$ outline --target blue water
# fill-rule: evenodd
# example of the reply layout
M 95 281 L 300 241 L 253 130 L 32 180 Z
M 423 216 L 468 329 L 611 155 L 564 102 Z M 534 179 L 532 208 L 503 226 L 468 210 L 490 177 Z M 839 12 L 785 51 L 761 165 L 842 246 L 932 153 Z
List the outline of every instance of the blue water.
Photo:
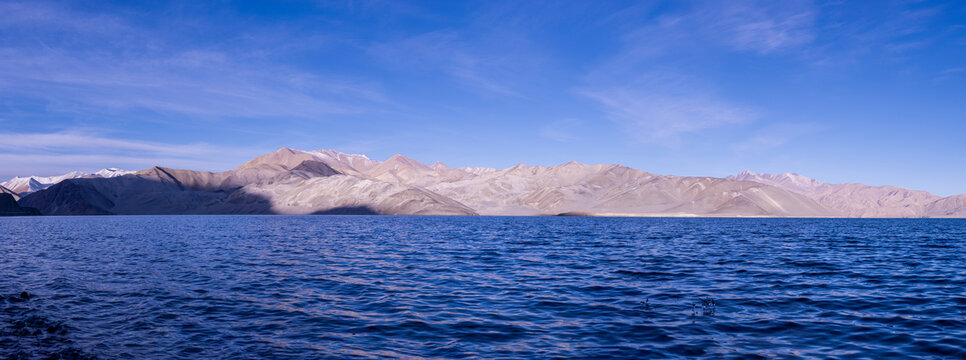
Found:
M 633 358 L 966 358 L 966 220 L 732 219 L 649 219 L 542 217 L 225 216 L 113 216 L 0 218 L 0 357 L 130 358 L 200 359 L 205 358 Z

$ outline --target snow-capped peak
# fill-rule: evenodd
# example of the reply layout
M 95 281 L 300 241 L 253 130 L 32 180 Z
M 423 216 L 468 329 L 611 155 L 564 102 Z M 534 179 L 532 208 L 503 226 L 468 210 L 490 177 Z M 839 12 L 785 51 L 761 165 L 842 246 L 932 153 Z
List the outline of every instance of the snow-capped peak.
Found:
M 110 178 L 131 174 L 135 173 L 135 171 L 130 171 L 124 170 L 117 168 L 106 168 L 95 172 L 91 174 L 93 177 Z
M 78 171 L 74 171 L 58 176 L 37 176 L 15 177 L 1 184 L 5 188 L 23 195 L 42 190 L 68 179 L 85 178 L 110 178 L 134 173 L 134 171 L 128 171 L 116 168 L 106 168 L 93 173 L 85 173 Z
M 430 168 L 437 171 L 447 169 L 449 168 L 443 163 L 439 161 L 437 161 L 430 165 Z
M 742 181 L 750 181 L 778 187 L 787 190 L 799 193 L 807 193 L 816 189 L 825 184 L 816 180 L 794 173 L 771 174 L 759 173 L 747 170 L 735 175 L 728 176 L 726 179 Z
M 459 168 L 459 169 L 471 174 L 480 175 L 497 172 L 498 170 L 494 168 L 480 167 L 461 167 L 463 168 Z
M 364 171 L 377 165 L 378 163 L 365 155 L 357 154 L 348 154 L 329 149 L 322 149 L 324 150 L 306 151 L 302 151 L 315 157 L 321 161 L 326 163 L 332 167 L 338 169 L 348 168 L 358 171 Z

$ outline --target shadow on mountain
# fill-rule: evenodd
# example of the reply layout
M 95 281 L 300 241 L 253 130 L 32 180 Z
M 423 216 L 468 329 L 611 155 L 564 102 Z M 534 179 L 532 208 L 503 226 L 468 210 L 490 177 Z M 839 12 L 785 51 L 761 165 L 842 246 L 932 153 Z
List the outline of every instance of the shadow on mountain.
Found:
M 20 206 L 36 208 L 42 215 L 151 215 L 174 214 L 273 214 L 270 201 L 262 196 L 239 192 L 240 187 L 193 186 L 188 181 L 170 181 L 164 178 L 156 179 L 129 175 L 112 178 L 91 178 L 66 180 L 48 188 L 25 196 L 19 202 Z
M 381 215 L 371 208 L 367 206 L 348 206 L 346 207 L 339 207 L 331 209 L 319 211 L 312 213 L 312 215 Z
M 336 215 L 423 214 L 477 215 L 473 210 L 456 201 L 422 189 L 347 175 L 323 162 L 304 158 L 314 156 L 307 154 L 286 154 L 289 150 L 284 149 L 268 156 L 257 158 L 233 170 L 217 173 L 156 167 L 123 176 L 108 178 L 81 178 L 66 180 L 48 188 L 28 195 L 19 201 L 20 205 L 36 208 L 44 215 L 163 215 L 186 214 L 301 214 Z
M 19 206 L 36 208 L 36 214 L 51 215 L 164 215 L 187 214 L 281 214 L 273 209 L 271 200 L 263 195 L 241 191 L 242 187 L 226 182 L 215 182 L 199 177 L 200 173 L 157 168 L 148 173 L 110 178 L 83 178 L 66 180 L 48 188 L 28 195 L 19 201 Z M 372 207 L 364 206 L 342 206 L 309 213 L 313 215 L 382 215 Z M 327 176 L 331 174 L 331 169 L 310 163 L 293 170 L 288 174 L 303 177 Z
M 20 206 L 13 196 L 7 193 L 0 193 L 0 216 L 24 216 L 39 215 L 41 214 L 36 208 L 24 207 Z

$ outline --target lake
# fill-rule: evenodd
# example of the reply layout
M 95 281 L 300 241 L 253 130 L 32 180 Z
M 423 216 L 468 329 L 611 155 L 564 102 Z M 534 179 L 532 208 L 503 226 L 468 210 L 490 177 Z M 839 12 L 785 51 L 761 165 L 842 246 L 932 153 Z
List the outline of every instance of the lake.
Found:
M 966 358 L 966 220 L 497 217 L 293 216 L 0 217 L 0 356 L 127 359 L 274 358 L 701 358 Z

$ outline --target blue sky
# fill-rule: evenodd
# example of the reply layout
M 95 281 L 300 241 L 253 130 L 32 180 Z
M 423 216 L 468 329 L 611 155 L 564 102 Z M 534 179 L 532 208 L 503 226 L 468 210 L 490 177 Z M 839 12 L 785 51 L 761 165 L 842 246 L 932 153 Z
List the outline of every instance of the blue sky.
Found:
M 618 163 L 659 174 L 723 176 L 747 169 L 762 172 L 795 172 L 824 181 L 898 185 L 948 195 L 966 192 L 966 2 L 898 1 L 698 1 L 690 2 L 546 1 L 416 2 L 374 1 L 257 2 L 241 1 L 147 3 L 0 1 L 0 178 L 112 167 L 139 169 L 155 165 L 221 171 L 283 146 L 305 149 L 330 148 L 383 160 L 398 152 L 428 163 L 439 160 L 451 166 L 551 165 L 574 160 L 587 163 Z

